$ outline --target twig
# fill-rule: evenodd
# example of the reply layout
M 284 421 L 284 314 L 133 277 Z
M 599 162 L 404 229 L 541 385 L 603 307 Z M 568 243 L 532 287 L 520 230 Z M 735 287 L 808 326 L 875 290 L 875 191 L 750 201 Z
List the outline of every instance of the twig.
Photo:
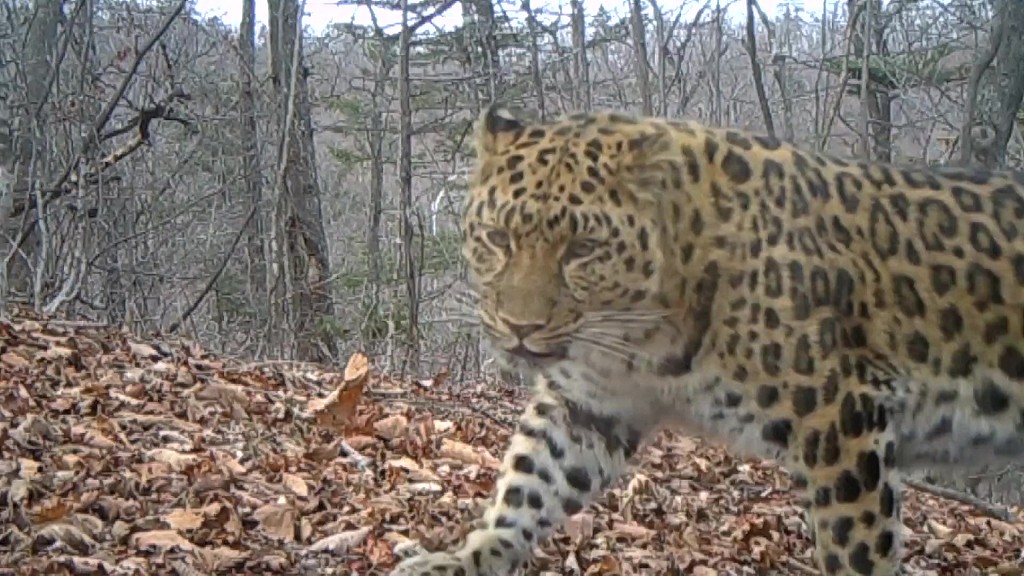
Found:
M 181 0 L 169 13 L 159 28 L 137 52 L 134 59 L 119 85 L 94 121 L 90 135 L 100 134 L 107 124 L 131 83 L 146 56 L 163 36 L 167 33 L 171 26 L 182 12 L 187 4 L 186 0 Z M 61 188 L 70 176 L 78 161 L 69 163 L 64 173 L 53 188 Z M 79 161 L 86 155 L 97 142 L 90 137 L 86 142 L 79 155 Z
M 229 248 L 226 252 L 219 267 L 211 277 L 199 295 L 192 303 L 182 314 L 178 320 L 172 323 L 168 329 L 168 333 L 174 334 L 180 327 L 195 311 L 210 293 L 231 259 L 242 237 L 256 214 L 258 208 L 258 204 L 253 204 L 244 222 L 238 231 Z
M 366 471 L 369 467 L 371 459 L 363 455 L 349 445 L 346 441 L 342 440 L 340 444 L 340 451 L 346 456 L 351 459 L 360 471 Z
M 986 501 L 963 492 L 908 478 L 904 480 L 905 484 L 917 490 L 924 492 L 949 500 L 955 501 L 975 508 L 985 516 L 1011 523 L 1016 522 L 1015 516 L 1006 508 Z
M 45 324 L 49 326 L 77 329 L 95 329 L 110 328 L 112 327 L 111 323 L 100 321 L 78 320 L 62 319 L 46 319 Z

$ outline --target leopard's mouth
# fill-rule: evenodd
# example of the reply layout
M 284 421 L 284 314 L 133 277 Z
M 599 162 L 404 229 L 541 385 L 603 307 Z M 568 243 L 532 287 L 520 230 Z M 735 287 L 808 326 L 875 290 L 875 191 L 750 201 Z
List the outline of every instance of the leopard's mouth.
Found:
M 498 348 L 497 358 L 509 369 L 531 372 L 541 371 L 567 359 L 569 355 L 567 346 L 561 345 L 550 346 L 543 349 L 533 349 L 522 343 L 513 346 Z
M 555 361 L 564 360 L 567 356 L 568 351 L 566 347 L 561 345 L 557 345 L 544 350 L 533 350 L 521 342 L 513 347 L 505 350 L 508 354 L 527 362 L 539 364 L 547 364 Z

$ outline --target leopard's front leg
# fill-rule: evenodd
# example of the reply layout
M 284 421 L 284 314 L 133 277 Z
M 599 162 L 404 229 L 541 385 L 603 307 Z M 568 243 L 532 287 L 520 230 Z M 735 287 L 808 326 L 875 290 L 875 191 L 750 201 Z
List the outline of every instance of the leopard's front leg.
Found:
M 403 561 L 390 576 L 507 576 L 529 561 L 534 544 L 544 539 L 568 517 L 579 512 L 620 476 L 650 428 L 627 422 L 612 414 L 599 412 L 589 405 L 569 399 L 555 391 L 565 389 L 565 384 L 541 376 L 537 384 L 537 391 L 524 412 L 503 459 L 494 499 L 483 515 L 482 526 L 469 533 L 464 544 L 455 551 L 431 554 Z

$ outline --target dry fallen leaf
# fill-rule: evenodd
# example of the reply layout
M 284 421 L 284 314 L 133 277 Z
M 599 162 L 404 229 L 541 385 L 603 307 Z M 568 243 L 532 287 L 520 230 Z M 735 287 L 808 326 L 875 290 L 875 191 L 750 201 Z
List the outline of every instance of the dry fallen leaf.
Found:
M 185 538 L 175 530 L 154 530 L 133 534 L 129 538 L 129 545 L 142 549 L 149 548 L 164 550 L 175 548 L 181 550 L 192 550 L 194 546 Z
M 30 512 L 34 524 L 42 524 L 56 521 L 64 519 L 71 511 L 71 506 L 66 500 L 60 499 L 53 499 L 40 507 Z
M 259 521 L 261 530 L 270 535 L 281 539 L 285 541 L 293 541 L 295 538 L 295 529 L 296 511 L 292 506 L 285 504 L 268 504 L 254 511 L 253 516 Z
M 496 469 L 500 468 L 501 461 L 486 452 L 482 452 L 467 444 L 446 438 L 442 440 L 439 452 L 441 456 L 455 459 L 467 464 L 475 464 L 485 466 L 492 469 Z
M 328 569 L 363 576 L 385 576 L 405 550 L 440 549 L 459 541 L 494 492 L 496 471 L 529 390 L 500 382 L 466 379 L 457 386 L 443 385 L 451 376 L 442 369 L 424 386 L 374 371 L 366 354 L 352 354 L 343 373 L 307 363 L 216 358 L 199 344 L 178 338 L 135 335 L 116 327 L 0 320 L 0 503 L 21 518 L 0 549 L 0 566 L 16 566 L 25 574 L 173 574 L 202 576 L 229 573 L 275 576 Z M 661 433 L 637 454 L 633 473 L 613 483 L 600 499 L 556 530 L 551 541 L 535 548 L 538 575 L 641 576 L 675 572 L 709 576 L 753 573 L 804 574 L 814 571 L 813 554 L 791 477 L 772 462 L 737 458 L 715 444 L 682 434 Z M 994 520 L 971 507 L 912 489 L 905 494 L 903 535 L 914 570 L 922 575 L 971 574 L 1023 576 L 1024 518 L 1020 509 L 1011 509 L 1013 520 Z M 317 428 L 304 419 L 320 410 Z
M 140 358 L 148 360 L 158 360 L 161 356 L 157 350 L 147 344 L 139 342 L 129 342 L 129 348 L 132 354 Z
M 94 551 L 98 544 L 94 538 L 77 526 L 69 523 L 52 523 L 45 526 L 34 534 L 37 543 L 47 546 L 61 545 L 72 551 L 80 553 L 88 553 Z
M 203 522 L 203 517 L 192 510 L 180 509 L 175 509 L 160 518 L 171 528 L 178 530 L 187 530 L 196 529 L 202 526 Z
M 347 428 L 362 398 L 365 385 L 369 378 L 369 361 L 365 354 L 355 353 L 350 358 L 344 374 L 344 380 L 341 385 L 324 398 L 310 400 L 306 408 L 316 419 L 318 425 L 326 428 L 343 431 Z
M 39 477 L 40 463 L 32 459 L 26 458 L 18 458 L 19 470 L 19 477 L 22 479 L 31 481 Z
M 19 478 L 12 481 L 9 488 L 7 498 L 10 503 L 14 505 L 22 505 L 28 501 L 30 492 L 30 485 L 28 481 Z
M 376 435 L 385 439 L 394 439 L 404 435 L 408 428 L 408 419 L 401 415 L 395 415 L 390 417 L 384 418 L 374 423 L 373 428 Z
M 342 532 L 323 538 L 313 543 L 309 548 L 311 551 L 318 552 L 327 551 L 336 554 L 341 554 L 348 553 L 354 548 L 362 544 L 370 533 L 372 529 L 369 527 L 359 528 L 359 529 Z
M 0 354 L 0 362 L 1 362 L 11 368 L 23 368 L 31 365 L 31 363 L 25 358 L 11 351 Z
M 282 482 L 286 488 L 295 494 L 301 497 L 308 497 L 309 493 L 309 489 L 308 486 L 304 480 L 298 476 L 288 473 L 282 473 Z
M 200 548 L 196 549 L 196 554 L 200 560 L 201 566 L 204 572 L 211 573 L 219 573 L 235 569 L 241 567 L 245 562 L 251 556 L 249 552 L 221 546 L 212 548 Z
M 156 448 L 148 451 L 147 455 L 154 461 L 158 463 L 167 464 L 174 471 L 179 472 L 196 463 L 198 458 L 195 455 L 185 454 L 173 450 L 161 448 Z

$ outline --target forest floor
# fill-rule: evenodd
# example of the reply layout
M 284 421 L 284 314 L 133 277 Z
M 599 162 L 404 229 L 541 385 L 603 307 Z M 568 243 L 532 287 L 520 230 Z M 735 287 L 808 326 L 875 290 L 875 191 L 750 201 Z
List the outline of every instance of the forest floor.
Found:
M 346 367 L 323 368 L 285 363 L 240 363 L 213 357 L 194 342 L 148 337 L 82 322 L 18 318 L 0 324 L 0 574 L 111 574 L 128 575 L 301 574 L 386 575 L 402 550 L 443 547 L 458 539 L 493 488 L 496 470 L 525 391 L 492 385 L 452 384 L 441 374 L 403 382 L 380 375 L 364 355 L 355 353 Z M 734 458 L 720 448 L 689 437 L 665 434 L 644 450 L 635 471 L 585 512 L 576 516 L 542 548 L 528 574 L 649 575 L 816 574 L 801 514 L 787 476 L 772 463 Z M 1013 509 L 1007 522 L 973 507 L 910 488 L 904 505 L 907 574 L 1024 574 L 1024 512 Z

